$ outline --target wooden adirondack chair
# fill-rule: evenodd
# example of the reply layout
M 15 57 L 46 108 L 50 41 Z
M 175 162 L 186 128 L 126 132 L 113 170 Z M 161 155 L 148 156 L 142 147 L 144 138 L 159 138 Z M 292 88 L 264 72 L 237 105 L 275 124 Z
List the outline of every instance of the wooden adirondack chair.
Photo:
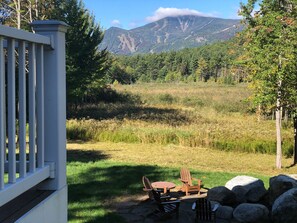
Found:
M 143 190 L 147 192 L 150 199 L 153 200 L 154 200 L 154 197 L 152 192 L 153 188 L 149 180 L 145 175 L 144 177 L 143 175 L 142 180 L 144 186 Z
M 171 197 L 166 194 L 162 194 L 162 196 L 161 193 L 164 191 L 162 190 L 154 189 L 151 184 L 150 180 L 145 176 L 144 177 L 143 175 L 142 180 L 144 186 L 143 190 L 148 193 L 148 195 L 151 200 L 155 200 L 154 195 L 153 197 L 153 193 L 152 191 L 154 190 L 160 193 L 162 201 L 163 200 L 166 200 L 170 198 Z
M 168 217 L 170 217 L 174 214 L 176 214 L 176 218 L 180 217 L 179 216 L 179 212 L 180 200 L 176 199 L 172 199 L 170 198 L 166 200 L 163 200 L 161 193 L 155 190 L 152 190 L 152 193 L 154 197 L 154 201 L 155 200 L 158 207 L 158 209 L 153 213 L 160 219 L 164 219 Z
M 211 206 L 211 203 L 205 198 L 200 198 L 193 204 L 192 209 L 196 211 L 196 217 L 195 221 L 196 223 L 201 222 L 211 222 L 215 223 L 216 221 L 216 211 L 219 206 L 218 204 L 214 205 L 213 209 Z
M 188 193 L 197 192 L 199 194 L 201 189 L 202 181 L 199 179 L 192 178 L 190 172 L 187 168 L 182 168 L 180 172 L 180 179 L 183 185 L 182 186 L 181 190 L 186 193 L 186 196 L 190 194 Z M 193 181 L 196 181 L 197 183 L 197 185 L 195 185 L 194 186 Z

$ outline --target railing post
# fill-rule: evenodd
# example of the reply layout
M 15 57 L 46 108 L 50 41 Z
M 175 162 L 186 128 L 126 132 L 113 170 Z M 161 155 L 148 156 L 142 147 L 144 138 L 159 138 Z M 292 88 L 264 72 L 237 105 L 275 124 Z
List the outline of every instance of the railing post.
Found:
M 55 175 L 53 179 L 49 179 L 42 185 L 42 189 L 53 190 L 58 190 L 63 188 L 67 184 L 66 179 L 66 87 L 65 54 L 65 34 L 67 30 L 67 24 L 59 21 L 34 21 L 31 25 L 37 34 L 44 35 L 51 38 L 51 47 L 54 49 L 45 50 L 44 55 L 44 150 L 44 162 L 51 162 L 55 164 Z

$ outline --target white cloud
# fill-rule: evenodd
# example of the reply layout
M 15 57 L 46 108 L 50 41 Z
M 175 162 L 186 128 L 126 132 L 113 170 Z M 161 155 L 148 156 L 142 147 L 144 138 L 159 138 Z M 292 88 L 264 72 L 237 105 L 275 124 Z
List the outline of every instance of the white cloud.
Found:
M 194 10 L 186 8 L 182 9 L 176 8 L 166 8 L 160 7 L 155 11 L 153 16 L 146 17 L 146 21 L 151 22 L 153 22 L 161 19 L 167 17 L 174 17 L 178 16 L 189 15 L 204 16 L 213 17 L 214 15 L 210 13 L 203 13 L 196 10 Z
M 117 27 L 122 27 L 122 26 L 119 20 L 115 19 L 111 22 L 111 24 L 112 26 Z

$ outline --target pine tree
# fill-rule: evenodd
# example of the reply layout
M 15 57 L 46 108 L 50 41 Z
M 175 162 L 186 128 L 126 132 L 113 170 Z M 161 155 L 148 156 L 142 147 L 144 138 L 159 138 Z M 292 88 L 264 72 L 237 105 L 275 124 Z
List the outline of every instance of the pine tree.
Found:
M 98 46 L 101 42 L 103 38 L 103 32 L 98 24 L 96 24 L 94 16 L 86 9 L 82 1 L 74 0 L 60 0 L 58 8 L 57 7 L 52 17 L 52 18 L 61 20 L 67 23 L 69 27 L 66 37 L 66 62 L 67 84 L 67 99 L 70 104 L 76 104 L 91 101 L 89 100 L 96 101 L 98 92 L 105 84 L 105 78 L 108 61 L 107 50 L 99 51 Z

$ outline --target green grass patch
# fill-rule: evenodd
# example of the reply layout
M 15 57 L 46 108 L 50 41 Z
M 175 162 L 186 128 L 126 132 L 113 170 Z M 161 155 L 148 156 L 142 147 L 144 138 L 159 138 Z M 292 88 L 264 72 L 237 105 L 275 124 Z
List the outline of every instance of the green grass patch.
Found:
M 121 162 L 117 162 L 106 160 L 107 157 L 100 156 L 95 152 L 74 151 L 70 150 L 68 154 L 67 177 L 68 175 L 69 205 L 68 211 L 69 213 L 69 222 L 73 223 L 84 222 L 126 222 L 111 209 L 112 205 L 117 198 L 124 196 L 129 196 L 144 193 L 142 190 L 143 186 L 141 180 L 143 175 L 148 176 L 151 181 L 157 181 L 162 180 L 174 182 L 177 186 L 182 184 L 178 181 L 180 168 L 171 168 L 154 165 L 139 165 L 131 163 Z M 236 173 L 218 172 L 212 172 L 196 170 L 191 169 L 192 175 L 203 180 L 204 186 L 210 188 L 216 186 L 223 185 L 229 180 L 239 174 Z M 268 184 L 268 177 L 262 176 L 257 176 L 264 180 L 266 187 Z

